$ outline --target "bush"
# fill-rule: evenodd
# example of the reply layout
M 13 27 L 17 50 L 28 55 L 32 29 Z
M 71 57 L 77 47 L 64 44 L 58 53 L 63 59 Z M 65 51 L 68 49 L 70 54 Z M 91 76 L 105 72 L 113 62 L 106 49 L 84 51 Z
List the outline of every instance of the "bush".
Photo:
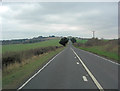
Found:
M 60 41 L 59 43 L 64 46 L 66 46 L 67 43 L 69 39 L 65 37 L 63 37 Z
M 2 55 L 2 67 L 5 67 L 16 62 L 20 63 L 24 60 L 29 58 L 33 56 L 38 56 L 49 51 L 53 51 L 58 48 L 61 48 L 57 46 L 53 46 L 55 47 L 50 47 L 38 48 L 24 51 L 20 52 L 9 52 Z
M 95 39 L 93 38 L 91 39 L 89 39 L 85 44 L 85 46 L 98 46 L 108 44 L 108 42 L 103 40 L 98 40 L 96 37 Z
M 76 43 L 76 39 L 74 37 L 72 38 L 71 39 L 72 43 Z

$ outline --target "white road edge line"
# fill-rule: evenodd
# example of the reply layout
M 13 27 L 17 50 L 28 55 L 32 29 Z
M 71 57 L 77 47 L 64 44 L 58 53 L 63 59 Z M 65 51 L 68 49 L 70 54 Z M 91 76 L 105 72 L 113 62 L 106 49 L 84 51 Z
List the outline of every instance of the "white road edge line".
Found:
M 55 56 L 47 63 L 39 70 L 31 77 L 21 86 L 16 90 L 18 91 L 20 90 L 29 82 L 38 74 L 49 64 L 50 64 L 50 62 L 54 60 L 57 56 L 63 52 L 65 50 L 62 51 Z
M 120 65 L 119 63 L 115 62 L 112 61 L 103 57 L 90 52 L 80 49 L 81 51 L 86 52 L 93 55 L 105 60 L 114 64 L 119 65 Z
M 86 81 L 88 81 L 86 77 L 87 76 L 83 76 L 83 80 Z
M 102 87 L 99 82 L 98 82 L 94 76 L 87 67 L 83 62 L 81 59 L 73 49 L 71 47 L 71 49 L 77 57 L 83 66 L 90 76 L 95 84 L 98 88 L 100 91 L 104 91 Z

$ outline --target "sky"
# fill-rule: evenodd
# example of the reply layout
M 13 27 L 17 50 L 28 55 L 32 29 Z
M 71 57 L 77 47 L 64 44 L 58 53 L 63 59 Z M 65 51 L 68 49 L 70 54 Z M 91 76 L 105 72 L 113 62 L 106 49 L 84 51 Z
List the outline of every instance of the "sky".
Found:
M 0 24 L 2 24 L 2 40 L 14 39 L 18 39 L 29 38 L 40 36 L 48 36 L 52 35 L 59 36 L 71 36 L 85 38 L 91 38 L 92 36 L 92 31 L 95 31 L 95 37 L 109 39 L 118 38 L 118 3 L 116 2 L 75 2 L 44 2 L 24 3 L 16 2 L 18 3 L 8 2 L 4 2 L 0 8 Z

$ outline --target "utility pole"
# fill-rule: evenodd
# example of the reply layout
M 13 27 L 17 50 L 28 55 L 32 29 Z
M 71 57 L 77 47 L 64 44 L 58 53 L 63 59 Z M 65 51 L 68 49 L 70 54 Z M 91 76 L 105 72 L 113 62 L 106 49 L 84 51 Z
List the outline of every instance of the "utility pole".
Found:
M 95 31 L 91 31 L 93 32 L 93 38 L 95 38 Z

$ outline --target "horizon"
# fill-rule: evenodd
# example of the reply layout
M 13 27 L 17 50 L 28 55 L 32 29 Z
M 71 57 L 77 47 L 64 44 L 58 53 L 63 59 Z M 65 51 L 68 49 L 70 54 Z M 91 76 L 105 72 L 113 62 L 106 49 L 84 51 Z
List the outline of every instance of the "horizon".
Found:
M 27 38 L 27 37 L 26 38 L 13 38 L 13 39 L 4 39 L 4 40 L 2 40 L 0 39 L 0 41 L 6 41 L 9 40 L 10 42 L 11 40 L 33 39 L 33 38 L 38 38 L 39 36 L 34 36 L 30 38 Z M 70 36 L 75 38 L 81 38 L 81 39 L 92 39 L 93 37 L 79 37 L 79 36 Z M 42 36 L 42 37 L 48 37 L 49 38 L 50 36 L 55 36 L 56 38 L 59 37 L 59 38 L 62 38 L 62 37 L 69 37 L 69 36 L 55 36 L 55 35 Z M 113 39 L 118 39 L 118 38 L 103 38 L 103 39 L 105 39 L 105 40 L 113 40 Z M 98 39 L 102 39 L 102 38 L 98 38 Z M 97 38 L 97 37 L 94 37 Z M 41 36 L 41 35 L 40 35 Z

